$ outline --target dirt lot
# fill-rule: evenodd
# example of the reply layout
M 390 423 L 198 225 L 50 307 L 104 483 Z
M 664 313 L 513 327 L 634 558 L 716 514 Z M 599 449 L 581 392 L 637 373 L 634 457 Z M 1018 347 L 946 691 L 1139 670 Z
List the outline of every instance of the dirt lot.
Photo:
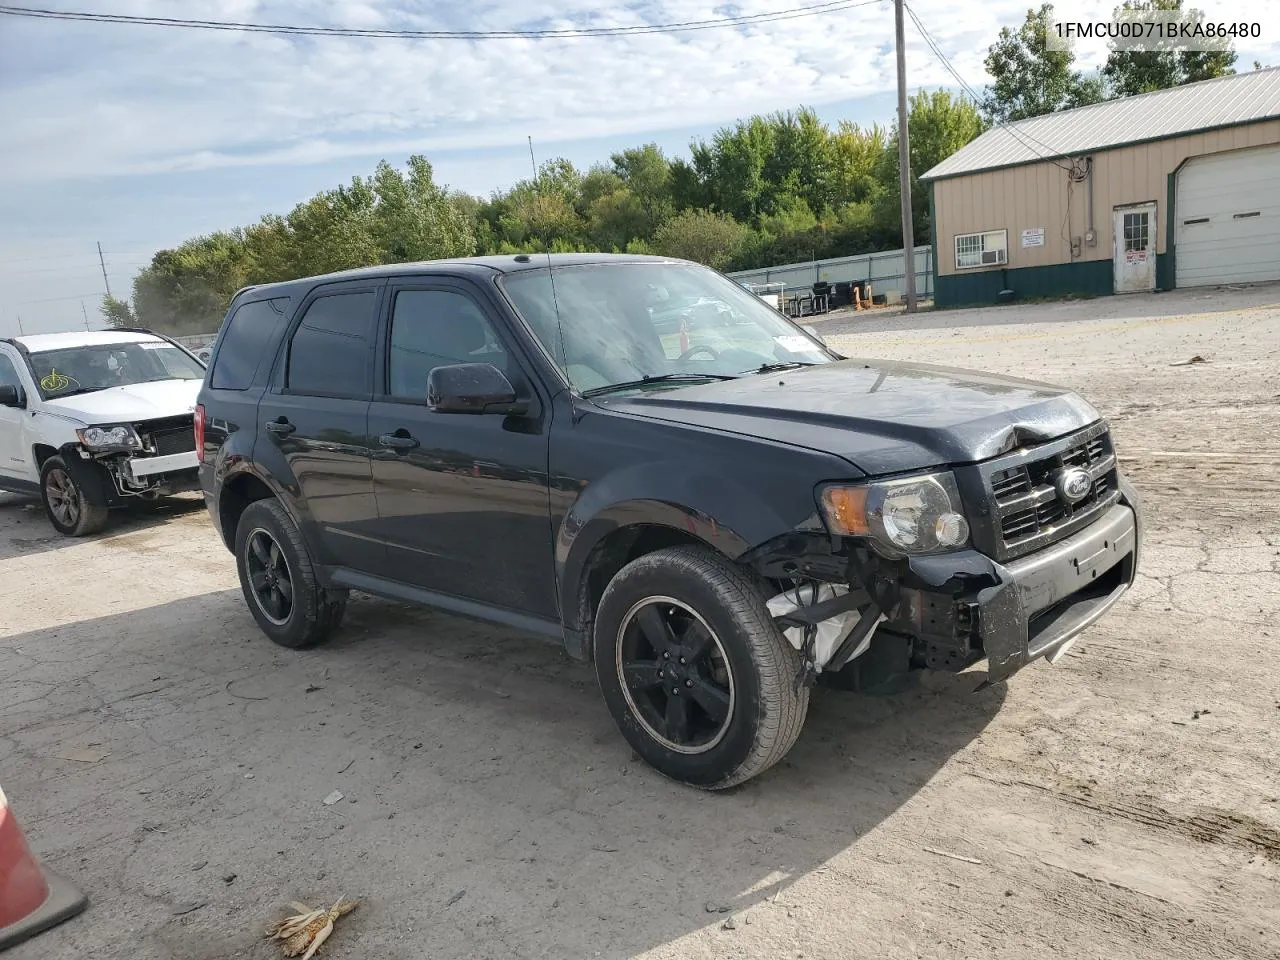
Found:
M 981 367 L 1073 384 L 1112 418 L 1126 466 L 1149 506 L 1147 550 L 1138 588 L 1056 668 L 1039 663 L 1000 688 L 974 693 L 982 672 L 940 678 L 899 697 L 861 700 L 828 690 L 816 698 L 803 738 L 785 765 L 738 791 L 713 797 L 671 785 L 632 758 L 599 700 L 591 671 L 534 639 L 380 601 L 355 600 L 343 635 L 328 648 L 297 654 L 271 647 L 256 630 L 237 590 L 233 566 L 198 505 L 134 518 L 94 542 L 57 541 L 32 503 L 0 500 L 0 778 L 37 853 L 91 894 L 90 912 L 9 954 L 15 960 L 270 957 L 257 935 L 283 901 L 364 897 L 325 953 L 334 958 L 504 957 L 1007 958 L 1276 958 L 1280 931 L 1280 287 L 923 315 L 828 318 L 818 324 L 843 351 Z

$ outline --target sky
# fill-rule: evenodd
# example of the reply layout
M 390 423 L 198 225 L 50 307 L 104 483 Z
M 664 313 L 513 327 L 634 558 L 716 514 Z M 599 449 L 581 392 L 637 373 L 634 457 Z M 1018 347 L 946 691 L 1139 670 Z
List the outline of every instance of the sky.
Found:
M 157 249 L 287 210 L 316 192 L 370 173 L 380 158 L 400 165 L 412 153 L 427 154 L 438 182 L 482 196 L 530 175 L 528 135 L 540 161 L 563 156 L 584 169 L 624 147 L 655 141 L 672 156 L 687 155 L 689 142 L 749 114 L 811 106 L 827 122 L 890 123 L 896 106 L 892 3 L 872 0 L 859 7 L 746 27 L 604 38 L 467 41 L 291 37 L 0 17 L 0 336 L 49 331 L 102 326 L 98 308 L 104 289 L 128 297 L 132 278 Z M 498 30 L 655 24 L 776 11 L 811 5 L 814 0 L 317 0 L 42 0 L 42 8 L 263 23 L 449 30 Z M 1001 27 L 1019 25 L 1033 0 L 908 0 L 967 84 L 979 89 L 986 81 L 982 60 Z M 1280 0 L 1198 0 L 1210 18 L 1261 23 L 1262 38 L 1237 43 L 1238 69 L 1280 64 Z M 959 88 L 907 19 L 908 88 Z M 1108 15 L 1115 0 L 1058 0 L 1059 20 Z M 1080 67 L 1098 66 L 1107 50 L 1097 43 L 1076 48 Z M 107 276 L 105 284 L 96 244 L 101 241 Z

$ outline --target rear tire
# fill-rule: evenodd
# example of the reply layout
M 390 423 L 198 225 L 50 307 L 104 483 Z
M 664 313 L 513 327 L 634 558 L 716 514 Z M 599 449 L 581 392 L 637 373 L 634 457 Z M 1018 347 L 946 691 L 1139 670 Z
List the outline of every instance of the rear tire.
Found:
M 299 531 L 281 504 L 272 498 L 251 503 L 240 518 L 235 539 L 237 566 L 246 603 L 262 631 L 276 644 L 293 649 L 313 647 L 327 640 L 341 621 L 345 612 L 348 594 L 346 590 L 327 590 L 319 584 L 312 561 Z
M 758 589 L 744 572 L 707 547 L 679 546 L 650 553 L 626 565 L 607 586 L 594 621 L 594 654 L 597 676 L 606 702 L 626 740 L 650 764 L 669 778 L 699 788 L 717 790 L 736 786 L 776 765 L 796 743 L 807 712 L 809 690 L 794 683 L 801 666 L 799 655 L 775 627 Z
M 58 532 L 66 536 L 79 538 L 92 535 L 102 531 L 107 525 L 109 512 L 106 506 L 92 503 L 87 497 L 83 488 L 74 477 L 62 456 L 52 456 L 45 461 L 41 469 L 41 498 L 48 520 Z M 101 470 L 95 462 L 83 465 L 85 469 Z

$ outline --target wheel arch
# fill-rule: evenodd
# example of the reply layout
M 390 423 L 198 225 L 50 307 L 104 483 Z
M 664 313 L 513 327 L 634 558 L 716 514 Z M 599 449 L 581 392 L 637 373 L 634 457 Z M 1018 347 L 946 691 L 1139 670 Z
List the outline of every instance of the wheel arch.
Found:
M 562 583 L 561 596 L 567 652 L 576 659 L 589 660 L 591 656 L 590 634 L 596 611 L 607 585 L 623 567 L 637 558 L 664 548 L 679 545 L 696 545 L 720 549 L 696 532 L 696 523 L 671 524 L 669 516 L 665 522 L 654 520 L 603 527 L 586 534 L 591 538 L 590 546 L 573 566 L 572 582 Z
M 38 474 L 43 467 L 44 463 L 50 458 L 59 454 L 59 450 L 51 444 L 40 442 L 32 444 L 32 460 Z
M 81 489 L 90 503 L 99 507 L 109 507 L 118 505 L 120 501 L 114 482 L 105 466 L 93 459 L 85 459 L 77 443 L 66 443 L 57 448 L 45 443 L 33 444 L 33 454 L 36 458 L 37 473 L 43 486 L 43 470 L 48 461 L 56 456 L 60 458 L 74 481 Z
M 297 525 L 298 517 L 293 504 L 282 488 L 269 476 L 247 466 L 226 475 L 218 485 L 217 513 L 219 533 L 228 549 L 234 552 L 236 531 L 243 513 L 252 503 L 267 499 L 276 499 Z

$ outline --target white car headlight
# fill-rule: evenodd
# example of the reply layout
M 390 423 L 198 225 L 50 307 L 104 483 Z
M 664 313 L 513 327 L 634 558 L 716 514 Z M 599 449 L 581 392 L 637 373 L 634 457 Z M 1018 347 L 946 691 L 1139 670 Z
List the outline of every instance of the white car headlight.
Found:
M 819 502 L 829 530 L 837 535 L 866 538 L 882 554 L 895 557 L 946 552 L 965 546 L 969 540 L 969 529 L 953 475 L 949 472 L 858 484 L 833 484 L 820 489 Z
M 142 450 L 142 442 L 133 427 L 128 425 L 109 425 L 107 426 L 93 426 L 77 430 L 77 434 L 85 447 L 92 451 L 117 450 Z

